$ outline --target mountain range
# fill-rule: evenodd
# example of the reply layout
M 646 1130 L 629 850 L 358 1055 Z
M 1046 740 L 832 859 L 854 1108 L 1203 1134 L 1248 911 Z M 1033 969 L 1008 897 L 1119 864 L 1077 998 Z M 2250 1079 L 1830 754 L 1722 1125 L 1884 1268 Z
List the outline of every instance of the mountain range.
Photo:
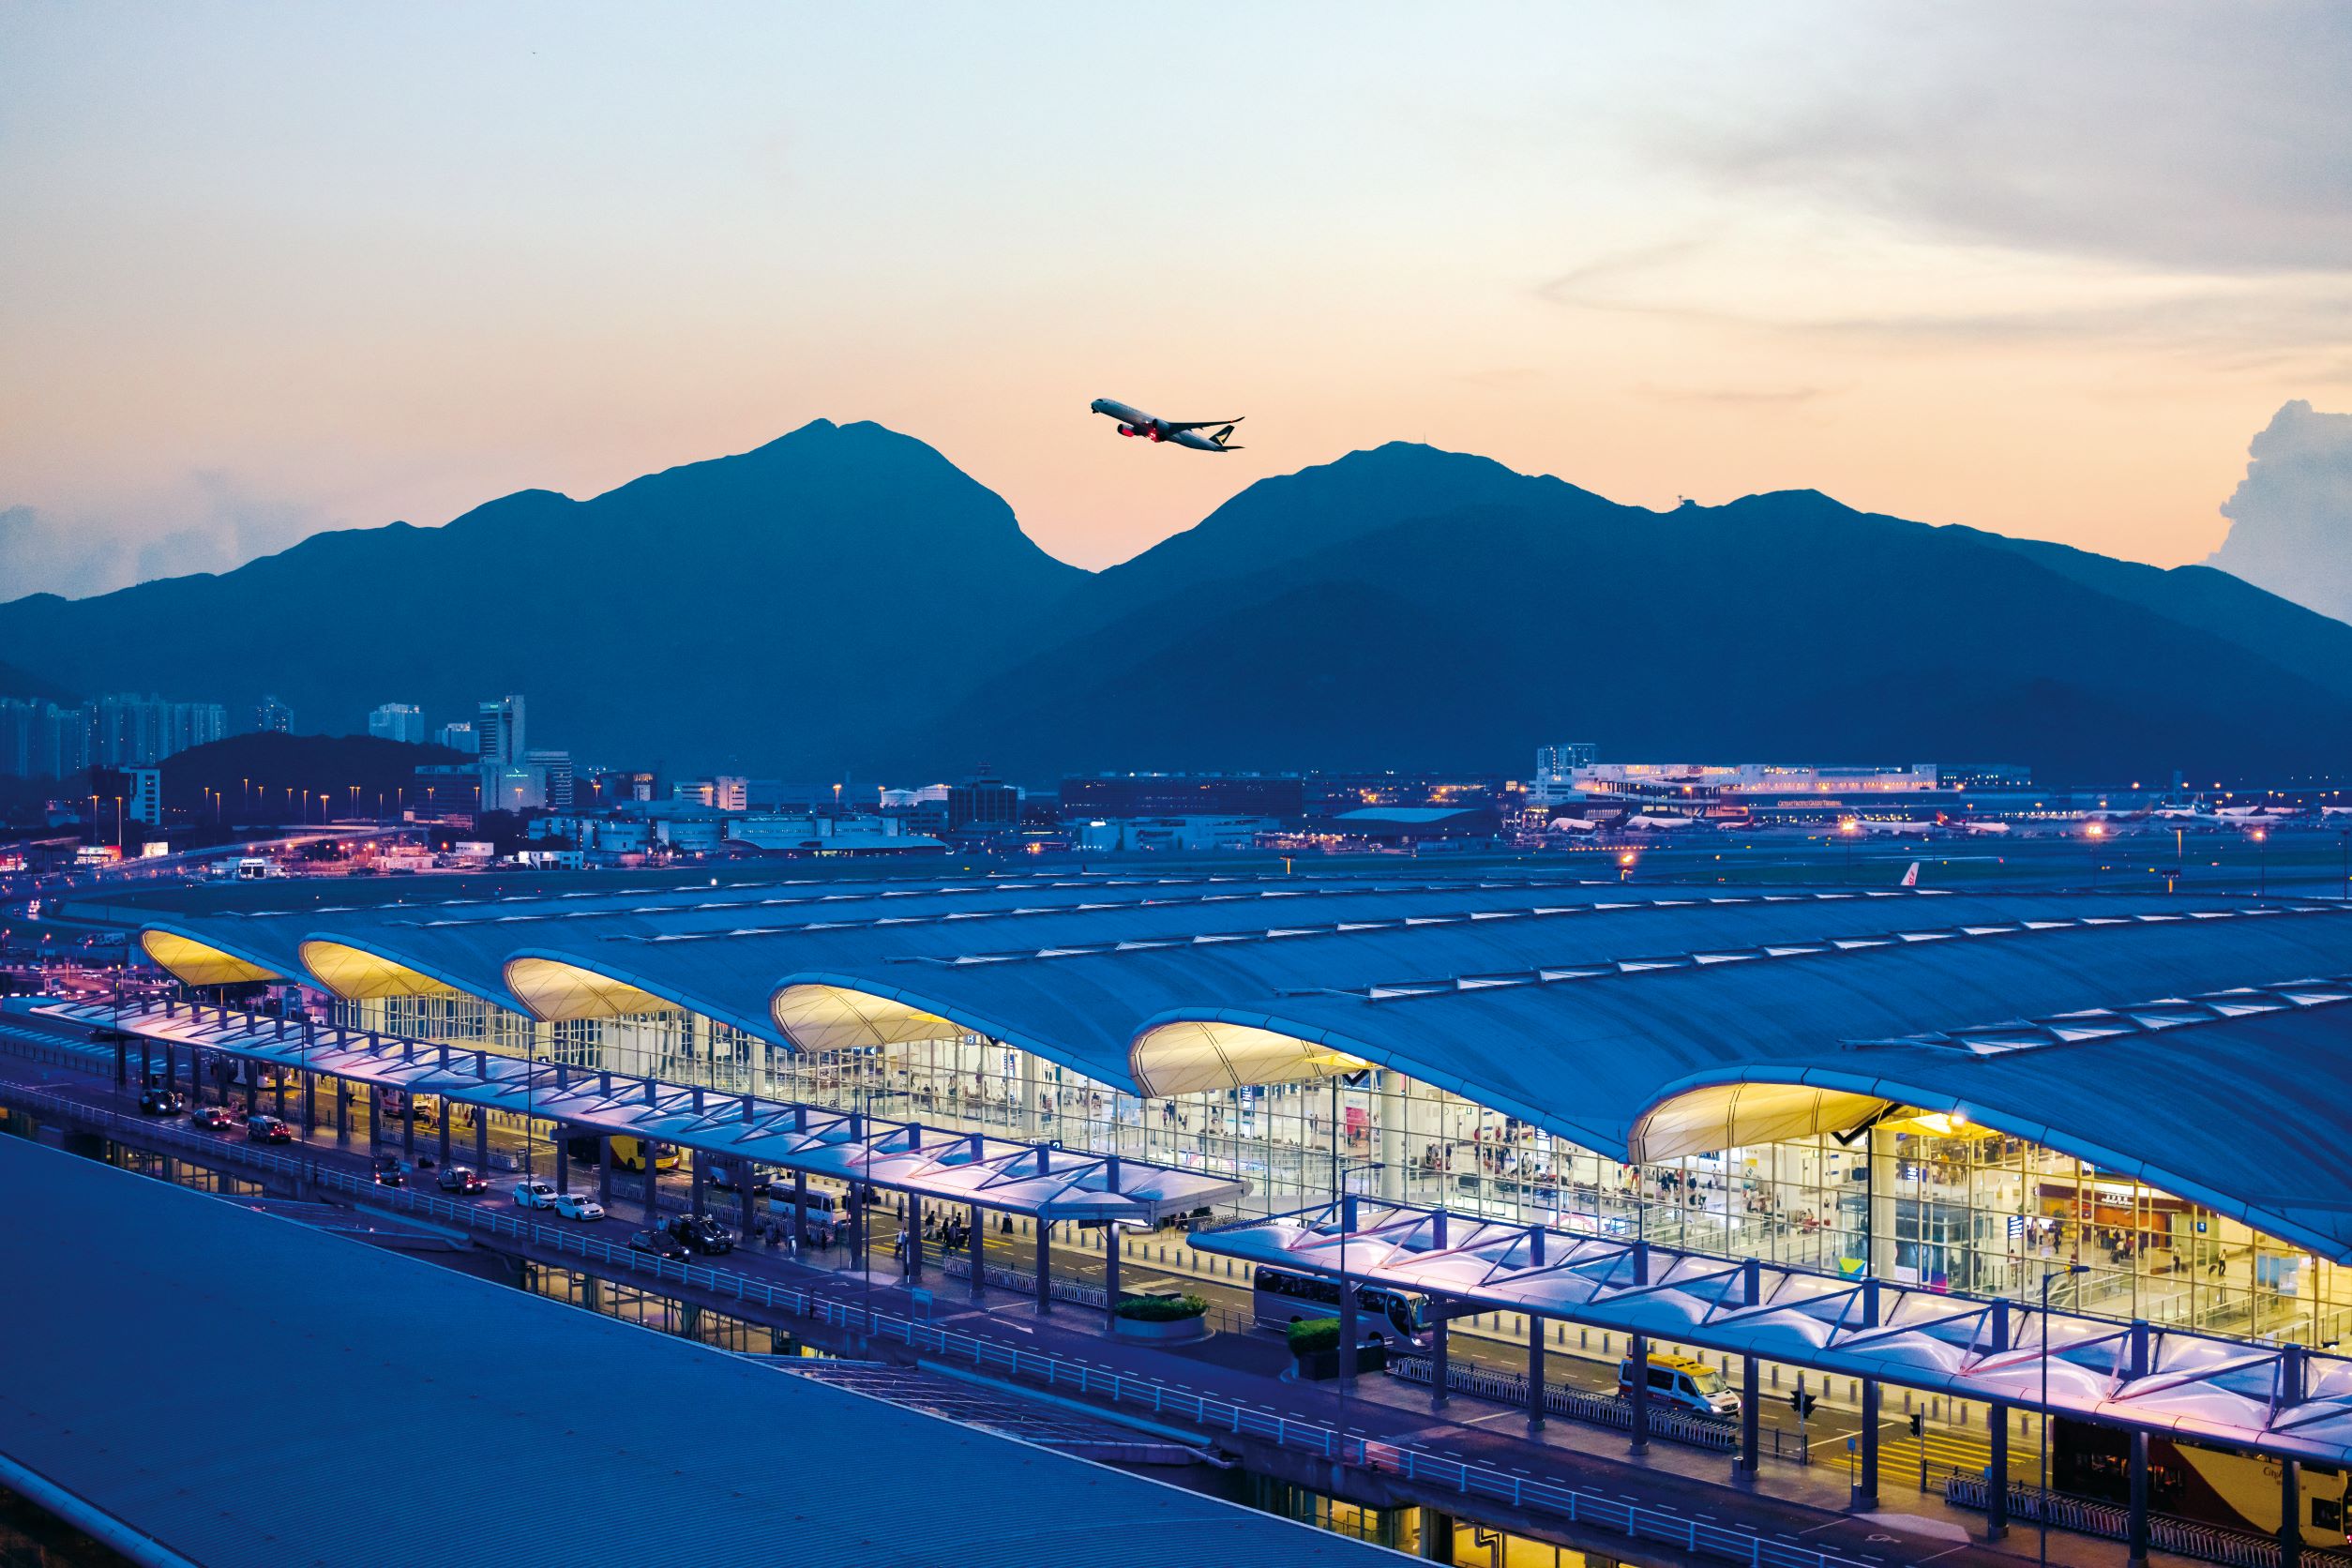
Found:
M 1519 771 L 1539 742 L 1588 738 L 1619 758 L 2027 761 L 2044 778 L 2194 777 L 2342 771 L 2352 762 L 2352 628 L 2204 565 L 2161 570 L 2050 544 L 1858 512 L 1811 490 L 1653 513 L 1483 459 L 1399 442 L 1250 486 L 1193 528 L 1099 574 L 1055 560 L 1024 535 L 1008 505 L 923 443 L 873 425 L 816 422 L 753 451 L 654 474 L 586 502 L 535 490 L 495 500 L 445 525 L 327 533 L 225 574 L 163 580 L 83 601 L 38 595 L 0 605 L 0 665 L 21 681 L 85 693 L 131 689 L 245 703 L 275 692 L 305 730 L 354 731 L 379 701 L 419 701 L 437 723 L 507 690 L 528 694 L 531 741 L 597 761 L 819 778 L 916 780 L 990 768 L 1024 781 L 1096 769 L 1378 767 Z

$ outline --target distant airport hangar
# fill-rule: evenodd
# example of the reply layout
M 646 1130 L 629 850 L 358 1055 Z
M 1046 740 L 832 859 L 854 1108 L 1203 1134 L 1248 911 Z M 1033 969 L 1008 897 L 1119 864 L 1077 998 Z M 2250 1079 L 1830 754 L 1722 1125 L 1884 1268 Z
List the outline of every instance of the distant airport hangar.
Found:
M 288 980 L 324 994 L 337 1020 L 355 1028 L 1127 1155 L 1239 1178 L 1252 1213 L 1284 1213 L 1348 1190 L 1505 1220 L 1571 1224 L 1939 1288 L 2028 1297 L 2052 1267 L 2082 1262 L 2064 1292 L 2112 1315 L 2321 1340 L 2341 1337 L 2352 1250 L 2352 1166 L 2339 1121 L 2352 1087 L 2352 916 L 2331 902 L 2204 894 L 1686 889 L 1482 873 L 1449 877 L 1096 875 L 778 883 L 375 903 L 270 912 L 158 914 L 141 932 L 150 957 L 193 987 Z

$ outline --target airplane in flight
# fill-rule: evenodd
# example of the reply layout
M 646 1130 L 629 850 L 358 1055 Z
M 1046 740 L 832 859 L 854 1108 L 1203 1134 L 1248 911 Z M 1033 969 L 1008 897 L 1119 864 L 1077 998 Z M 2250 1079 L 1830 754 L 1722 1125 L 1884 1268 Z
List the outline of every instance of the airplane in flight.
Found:
M 1185 422 L 1168 422 L 1110 399 L 1096 399 L 1091 403 L 1091 412 L 1116 419 L 1120 435 L 1144 438 L 1155 443 L 1170 442 L 1198 450 L 1215 452 L 1242 450 L 1227 443 L 1241 419 Z M 1210 426 L 1223 427 L 1204 434 Z

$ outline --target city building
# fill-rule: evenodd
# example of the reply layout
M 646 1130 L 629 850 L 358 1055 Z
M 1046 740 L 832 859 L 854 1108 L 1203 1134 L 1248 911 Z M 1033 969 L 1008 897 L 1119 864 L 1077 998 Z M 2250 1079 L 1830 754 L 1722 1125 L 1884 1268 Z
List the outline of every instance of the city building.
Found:
M 255 709 L 254 731 L 264 733 L 288 733 L 292 732 L 293 717 L 291 709 L 273 694 L 264 696 Z
M 526 713 L 525 699 L 520 695 L 509 695 L 501 699 L 478 703 L 475 724 L 475 753 L 485 766 L 519 760 L 525 746 Z
M 748 779 L 739 776 L 719 776 L 711 780 L 709 804 L 723 811 L 741 812 L 748 809 Z
M 568 750 L 535 748 L 522 752 L 521 765 L 539 774 L 541 806 L 549 810 L 568 811 L 575 807 L 575 787 L 574 765 Z
M 439 727 L 433 732 L 433 743 L 445 748 L 471 755 L 478 755 L 478 738 L 475 725 L 470 721 L 460 721 Z
M 1130 773 L 1063 776 L 1059 792 L 1062 816 L 1066 820 L 1140 818 L 1273 818 L 1289 822 L 1305 814 L 1304 780 L 1298 775 Z
M 148 825 L 157 825 L 161 822 L 163 807 L 161 769 L 151 765 L 124 769 L 126 812 L 129 821 Z
M 413 704 L 386 702 L 371 710 L 368 719 L 368 733 L 372 737 L 412 744 L 421 744 L 425 738 L 425 723 L 421 708 Z
M 982 835 L 1017 830 L 1020 824 L 1022 792 L 1017 786 L 982 776 L 947 788 L 945 826 L 948 832 Z
M 525 700 L 520 695 L 478 702 L 475 724 L 481 806 L 484 810 L 523 810 L 545 807 L 545 775 L 533 773 L 523 764 L 526 732 Z
M 1565 742 L 1542 746 L 1537 750 L 1534 774 L 1529 789 L 1529 805 L 1543 806 L 1569 798 L 1575 790 L 1574 776 L 1576 770 L 1592 766 L 1597 759 L 1597 746 L 1591 742 Z
M 1277 832 L 1283 824 L 1271 817 L 1194 815 L 1160 817 L 1118 817 L 1065 821 L 1073 831 L 1073 847 L 1088 852 L 1209 852 L 1244 850 L 1255 847 L 1261 837 Z

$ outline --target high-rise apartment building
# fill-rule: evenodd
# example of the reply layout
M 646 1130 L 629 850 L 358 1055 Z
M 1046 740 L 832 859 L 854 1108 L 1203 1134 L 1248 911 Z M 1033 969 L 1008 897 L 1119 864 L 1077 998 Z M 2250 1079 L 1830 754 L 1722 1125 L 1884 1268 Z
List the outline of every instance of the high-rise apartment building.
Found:
M 161 770 L 157 767 L 133 767 L 125 770 L 127 815 L 130 821 L 157 826 L 162 820 L 162 799 Z
M 419 745 L 425 739 L 425 725 L 421 708 L 413 704 L 386 702 L 372 709 L 368 717 L 368 732 L 372 737 Z
M 290 733 L 292 726 L 291 709 L 274 695 L 264 695 L 255 709 L 254 731 L 264 733 Z
M 433 732 L 433 740 L 436 745 L 469 755 L 478 754 L 477 732 L 475 724 L 469 721 L 460 721 L 437 728 Z

